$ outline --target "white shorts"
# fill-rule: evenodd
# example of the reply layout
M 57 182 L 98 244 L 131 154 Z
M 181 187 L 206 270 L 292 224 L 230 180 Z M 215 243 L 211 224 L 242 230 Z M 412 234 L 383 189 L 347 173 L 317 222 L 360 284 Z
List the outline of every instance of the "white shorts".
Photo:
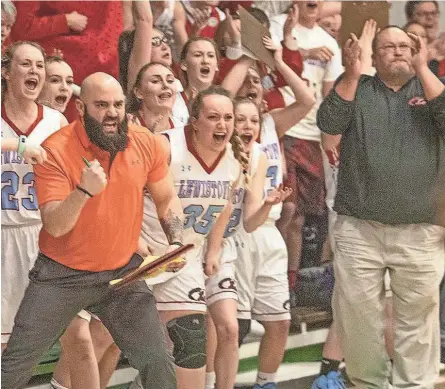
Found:
M 235 264 L 238 287 L 238 319 L 253 319 L 259 321 L 275 321 L 290 320 L 290 300 L 287 276 L 287 267 L 288 261 L 286 245 L 281 234 L 276 227 L 273 221 L 268 221 L 250 235 L 251 249 L 250 255 L 246 252 L 238 258 Z
M 28 226 L 14 227 L 2 226 L 1 237 L 1 341 L 3 343 L 7 343 L 13 328 L 15 317 L 29 282 L 28 275 L 34 264 L 38 254 L 38 239 L 41 228 L 41 223 Z
M 249 246 L 242 241 L 238 232 L 236 234 L 224 240 L 222 249 L 220 266 L 218 272 L 211 277 L 206 279 L 206 287 L 207 305 L 209 306 L 218 301 L 226 299 L 231 299 L 238 300 L 235 272 L 235 262 L 240 256 L 240 251 L 245 250 Z
M 172 276 L 167 281 L 157 284 L 151 286 L 157 302 L 157 307 L 159 311 L 185 310 L 190 311 L 199 311 L 206 312 L 205 284 L 202 260 L 202 248 L 194 250 L 186 254 L 187 262 L 183 269 L 176 273 L 163 273 Z

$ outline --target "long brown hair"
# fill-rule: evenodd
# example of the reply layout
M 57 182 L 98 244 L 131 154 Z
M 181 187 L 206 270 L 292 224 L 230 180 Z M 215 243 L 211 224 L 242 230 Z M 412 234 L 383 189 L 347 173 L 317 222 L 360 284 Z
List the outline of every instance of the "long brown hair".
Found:
M 151 62 L 144 65 L 139 71 L 136 77 L 136 79 L 132 89 L 130 90 L 128 95 L 127 112 L 130 113 L 135 113 L 141 108 L 142 102 L 139 98 L 136 97 L 135 90 L 136 88 L 140 88 L 141 86 L 142 79 L 146 71 L 150 68 L 156 65 L 160 65 L 170 70 L 174 74 L 171 68 L 164 64 L 157 62 Z
M 198 93 L 196 97 L 193 101 L 191 105 L 191 117 L 198 119 L 203 103 L 204 97 L 212 95 L 219 95 L 227 97 L 231 100 L 230 92 L 220 86 L 213 85 L 205 90 Z M 234 155 L 243 168 L 248 165 L 249 161 L 244 152 L 241 139 L 234 131 L 230 139 L 230 141 Z

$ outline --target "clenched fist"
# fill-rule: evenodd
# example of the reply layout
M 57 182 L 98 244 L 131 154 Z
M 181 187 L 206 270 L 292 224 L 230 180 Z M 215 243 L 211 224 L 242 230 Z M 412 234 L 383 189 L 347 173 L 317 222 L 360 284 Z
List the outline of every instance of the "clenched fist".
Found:
M 39 164 L 44 163 L 47 159 L 47 154 L 45 150 L 39 145 L 35 145 L 26 143 L 25 149 L 23 153 L 23 157 L 26 163 L 31 164 Z
M 98 194 L 103 191 L 107 184 L 107 180 L 106 175 L 104 170 L 100 164 L 97 160 L 93 160 L 90 164 L 91 166 L 83 169 L 81 179 L 80 186 L 87 191 L 93 195 Z
M 89 18 L 84 15 L 78 13 L 78 12 L 74 11 L 69 14 L 65 14 L 66 18 L 68 27 L 73 31 L 77 32 L 81 32 L 87 27 L 88 19 Z

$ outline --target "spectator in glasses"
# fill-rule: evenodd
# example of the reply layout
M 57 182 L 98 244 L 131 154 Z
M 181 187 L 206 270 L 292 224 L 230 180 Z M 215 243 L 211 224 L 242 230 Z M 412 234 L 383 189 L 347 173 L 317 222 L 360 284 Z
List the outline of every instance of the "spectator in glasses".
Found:
M 416 22 L 422 25 L 426 30 L 428 38 L 428 44 L 430 47 L 435 45 L 435 41 L 436 41 L 440 33 L 439 28 L 439 22 L 440 12 L 439 3 L 436 1 L 408 1 L 405 6 L 405 11 L 406 17 L 408 22 Z

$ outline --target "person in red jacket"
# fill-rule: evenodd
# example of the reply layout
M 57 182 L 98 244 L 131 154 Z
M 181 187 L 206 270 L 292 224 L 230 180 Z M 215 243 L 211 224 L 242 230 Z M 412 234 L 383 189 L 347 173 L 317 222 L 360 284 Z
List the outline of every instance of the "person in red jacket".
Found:
M 16 1 L 17 15 L 16 22 L 11 33 L 12 41 L 23 40 L 32 40 L 37 42 L 50 54 L 57 50 L 62 52 L 65 60 L 70 64 L 76 77 L 76 81 L 79 85 L 87 76 L 99 70 L 118 78 L 118 52 L 117 48 L 119 36 L 123 28 L 122 2 L 112 1 Z M 66 116 L 71 121 L 78 117 L 73 103 L 67 107 Z
M 1 49 L 2 55 L 8 46 L 12 43 L 9 36 L 13 25 L 14 25 L 16 17 L 16 9 L 14 5 L 11 1 L 2 1 L 1 4 Z

